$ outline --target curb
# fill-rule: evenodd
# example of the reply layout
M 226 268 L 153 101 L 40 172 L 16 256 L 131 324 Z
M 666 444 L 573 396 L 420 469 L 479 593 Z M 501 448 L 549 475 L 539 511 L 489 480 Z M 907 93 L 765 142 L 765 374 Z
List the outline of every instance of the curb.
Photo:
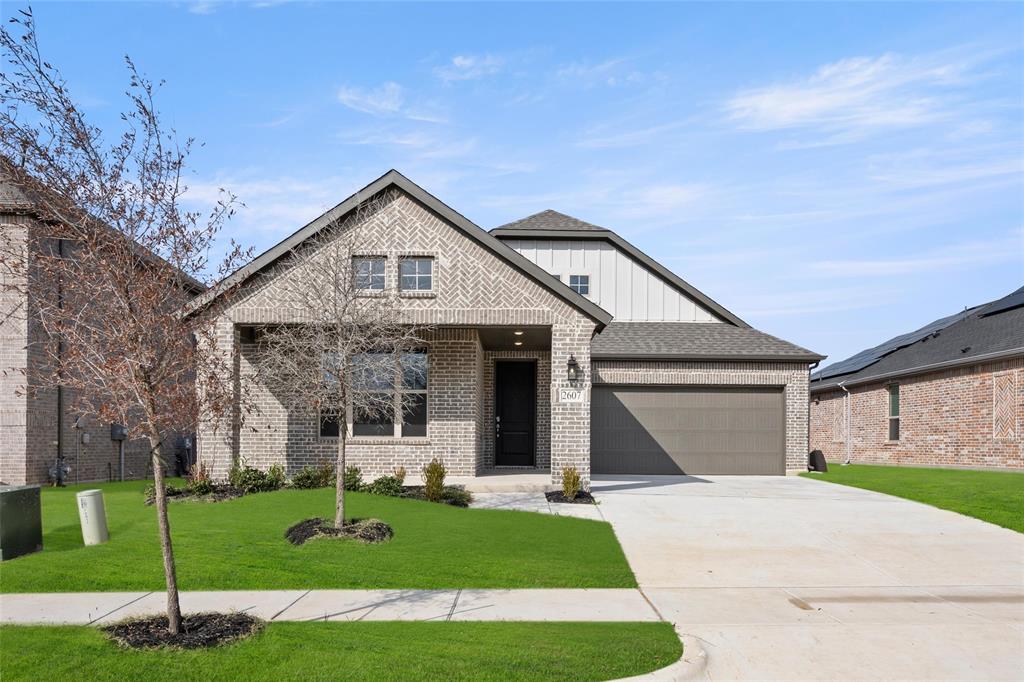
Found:
M 679 660 L 663 668 L 644 674 L 628 678 L 623 678 L 623 681 L 672 682 L 687 682 L 695 680 L 706 680 L 707 654 L 696 637 L 690 635 L 677 633 L 683 645 L 683 653 Z

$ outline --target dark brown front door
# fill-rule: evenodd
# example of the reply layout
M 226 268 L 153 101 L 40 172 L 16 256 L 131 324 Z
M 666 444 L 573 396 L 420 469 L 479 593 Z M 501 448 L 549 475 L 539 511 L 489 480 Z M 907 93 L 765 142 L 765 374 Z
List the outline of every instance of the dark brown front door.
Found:
M 535 460 L 536 363 L 531 361 L 497 361 L 495 368 L 495 465 L 500 466 L 534 466 Z

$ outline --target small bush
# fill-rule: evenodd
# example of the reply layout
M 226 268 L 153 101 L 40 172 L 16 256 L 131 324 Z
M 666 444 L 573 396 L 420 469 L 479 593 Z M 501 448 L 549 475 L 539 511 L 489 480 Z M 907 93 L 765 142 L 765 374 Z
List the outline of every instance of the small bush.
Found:
M 155 484 L 151 483 L 144 488 L 143 492 L 145 499 L 145 504 L 150 505 L 155 504 L 156 492 Z M 169 498 L 180 496 L 188 492 L 187 488 L 180 488 L 170 485 L 165 485 L 165 489 L 166 497 Z
M 214 492 L 214 486 L 208 465 L 204 462 L 199 461 L 192 466 L 186 481 L 186 487 L 193 495 L 206 495 Z
M 344 489 L 350 491 L 362 491 L 365 487 L 362 477 L 361 470 L 357 467 L 353 466 L 345 467 L 343 481 Z
M 234 487 L 240 489 L 245 493 L 266 492 L 276 490 L 282 487 L 284 480 L 283 468 L 278 465 L 274 465 L 269 473 L 249 466 L 234 466 L 229 474 L 229 483 Z
M 435 457 L 431 462 L 423 467 L 422 474 L 424 485 L 424 496 L 426 500 L 433 502 L 441 501 L 444 488 L 444 482 L 447 472 L 442 462 Z
M 567 500 L 574 500 L 581 489 L 581 478 L 578 470 L 573 466 L 563 468 L 562 473 L 562 493 Z
M 447 504 L 460 507 L 468 507 L 472 501 L 472 497 L 471 493 L 463 488 L 454 486 L 445 486 L 442 493 L 442 501 Z
M 304 467 L 292 477 L 292 486 L 296 488 L 305 489 L 324 488 L 334 485 L 335 474 L 333 465 L 327 461 L 322 461 L 318 466 L 308 466 Z
M 379 495 L 397 497 L 402 495 L 403 491 L 403 486 L 401 481 L 395 476 L 380 476 L 367 486 L 366 491 L 372 494 Z
M 406 478 L 407 472 L 404 466 L 399 466 L 393 469 L 393 475 L 403 486 Z

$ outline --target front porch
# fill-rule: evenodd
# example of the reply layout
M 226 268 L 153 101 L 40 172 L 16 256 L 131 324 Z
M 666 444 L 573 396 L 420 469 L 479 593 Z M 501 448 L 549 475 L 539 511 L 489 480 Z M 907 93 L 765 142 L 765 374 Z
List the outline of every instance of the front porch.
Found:
M 559 486 L 552 482 L 551 470 L 547 469 L 520 470 L 516 469 L 486 469 L 473 476 L 452 476 L 447 479 L 448 484 L 463 486 L 467 490 L 473 493 L 541 493 L 559 489 Z

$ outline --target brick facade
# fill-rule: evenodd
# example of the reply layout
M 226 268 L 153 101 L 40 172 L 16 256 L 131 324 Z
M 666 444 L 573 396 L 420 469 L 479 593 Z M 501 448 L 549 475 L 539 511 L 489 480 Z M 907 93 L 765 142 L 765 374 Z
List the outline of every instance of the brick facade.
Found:
M 808 443 L 807 429 L 809 372 L 807 363 L 723 362 L 632 361 L 604 361 L 595 362 L 592 373 L 594 385 L 611 384 L 702 386 L 770 386 L 783 388 L 785 409 L 785 468 L 790 474 L 806 470 Z
M 59 400 L 56 389 L 40 389 L 41 374 L 46 370 L 42 346 L 47 340 L 34 313 L 37 297 L 52 294 L 46 282 L 40 281 L 29 260 L 28 281 L 4 283 L 18 287 L 18 291 L 0 286 L 0 482 L 11 484 L 43 484 L 47 482 L 49 469 L 57 457 L 58 445 L 71 469 L 70 482 L 86 482 L 116 479 L 119 467 L 118 446 L 110 438 L 109 425 L 92 418 L 79 419 L 74 409 L 75 394 L 65 388 Z M 0 226 L 3 230 L 4 249 L 20 248 L 27 255 L 27 248 L 37 248 L 38 242 L 32 232 L 41 228 L 25 206 L 0 209 Z M 127 478 L 143 478 L 151 473 L 148 442 L 144 439 L 125 442 L 125 469 Z
M 493 362 L 502 354 L 483 350 L 477 328 L 531 326 L 550 329 L 551 350 L 533 354 L 538 363 L 538 394 L 538 419 L 537 468 L 575 465 L 589 481 L 589 402 L 556 405 L 557 389 L 566 383 L 564 376 L 551 377 L 552 357 L 563 363 L 572 354 L 586 367 L 595 323 L 587 316 L 461 232 L 404 192 L 392 191 L 373 214 L 362 216 L 360 251 L 386 256 L 388 287 L 396 285 L 398 258 L 411 254 L 433 256 L 436 270 L 432 295 L 401 298 L 402 311 L 414 321 L 435 328 L 428 344 L 429 365 L 427 438 L 350 438 L 347 459 L 371 476 L 387 473 L 398 464 L 414 473 L 434 456 L 442 458 L 452 475 L 474 474 L 493 465 Z M 216 476 L 224 476 L 234 460 L 262 467 L 281 462 L 291 472 L 325 458 L 334 460 L 335 440 L 320 438 L 315 415 L 290 415 L 267 387 L 240 380 L 259 405 L 259 414 L 249 416 L 243 429 L 236 423 L 203 423 L 199 436 L 201 458 L 211 464 Z M 288 288 L 281 283 L 297 270 L 287 258 L 264 275 L 245 283 L 217 323 L 218 351 L 235 357 L 236 376 L 247 377 L 250 350 L 240 343 L 238 325 L 296 321 L 299 314 L 280 300 Z
M 900 386 L 900 440 L 888 441 L 888 381 L 849 387 L 852 429 L 852 463 L 980 468 L 1024 469 L 1024 357 L 963 367 L 892 380 Z M 821 449 L 830 462 L 844 462 L 846 450 L 845 392 L 837 388 L 814 394 L 811 404 L 811 449 Z

